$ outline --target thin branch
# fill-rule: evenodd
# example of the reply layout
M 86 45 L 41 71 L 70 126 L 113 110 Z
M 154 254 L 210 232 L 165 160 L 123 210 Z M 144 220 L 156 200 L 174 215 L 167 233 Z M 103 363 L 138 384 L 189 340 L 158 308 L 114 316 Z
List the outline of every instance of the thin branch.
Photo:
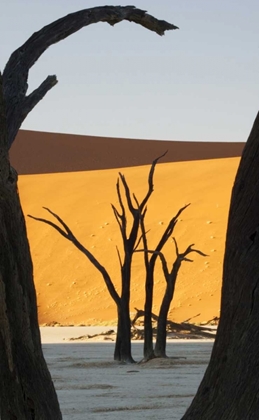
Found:
M 117 253 L 120 265 L 120 268 L 122 268 L 123 264 L 122 265 L 122 261 L 118 247 L 116 246 Z
M 120 298 L 113 284 L 110 276 L 105 268 L 99 262 L 90 251 L 81 244 L 73 234 L 69 227 L 66 224 L 60 217 L 49 209 L 45 207 L 42 207 L 46 210 L 56 218 L 64 228 L 66 230 L 64 231 L 58 226 L 54 223 L 48 220 L 41 218 L 37 218 L 33 216 L 29 215 L 27 216 L 35 220 L 42 222 L 51 226 L 56 230 L 64 237 L 72 242 L 78 250 L 80 250 L 89 260 L 100 273 L 101 273 L 104 280 L 107 288 L 116 305 L 120 305 Z
M 158 251 L 162 251 L 161 250 L 171 235 L 178 220 L 178 218 L 183 211 L 191 204 L 189 203 L 178 210 L 177 214 L 171 219 L 159 242 L 156 247 L 157 252 Z M 152 257 L 151 256 L 152 262 L 154 264 L 157 257 L 158 256 L 154 253 Z
M 142 239 L 144 250 L 144 263 L 145 261 L 146 273 L 148 270 L 149 264 L 148 247 L 147 238 L 144 223 L 144 218 L 146 214 L 147 208 L 148 207 L 146 207 L 143 213 L 140 217 L 140 224 L 142 235 Z
M 139 206 L 140 210 L 142 211 L 151 195 L 153 191 L 154 187 L 153 182 L 153 178 L 156 165 L 159 160 L 167 154 L 167 151 L 153 161 L 151 166 L 148 178 L 148 191 L 146 195 L 142 201 Z
M 119 202 L 122 212 L 121 217 L 122 218 L 123 216 L 125 220 L 125 209 L 121 195 L 120 188 L 119 177 L 116 184 L 116 189 Z
M 126 235 L 126 230 L 123 225 L 122 217 L 119 213 L 115 206 L 113 205 L 111 205 L 115 216 L 115 218 L 119 226 L 121 234 L 123 241 L 123 242 L 127 240 Z
M 137 252 L 138 251 L 138 247 L 143 237 L 143 235 L 141 235 L 138 240 L 136 246 L 134 248 L 134 252 Z M 145 231 L 145 234 L 146 236 L 149 231 L 150 233 L 150 228 L 149 230 Z
M 175 246 L 176 255 L 178 258 L 179 254 L 179 250 L 177 242 L 175 238 L 176 237 L 171 238 L 173 239 Z
M 133 205 L 132 202 L 130 192 L 130 190 L 125 177 L 122 173 L 119 173 L 119 175 L 124 187 L 125 193 L 126 198 L 128 207 L 134 218 L 135 213 L 136 215 L 136 210 Z
M 43 206 L 43 210 L 44 209 L 47 211 L 56 218 L 59 222 L 64 228 L 68 235 L 72 237 L 72 238 L 76 238 L 75 237 L 71 230 L 70 229 L 60 217 L 48 208 Z
M 39 218 L 28 214 L 27 216 L 30 218 L 34 219 L 34 220 L 42 222 L 51 226 L 59 232 L 62 236 L 71 241 L 72 240 L 66 232 L 62 230 L 59 226 L 52 222 L 48 220 L 43 218 Z

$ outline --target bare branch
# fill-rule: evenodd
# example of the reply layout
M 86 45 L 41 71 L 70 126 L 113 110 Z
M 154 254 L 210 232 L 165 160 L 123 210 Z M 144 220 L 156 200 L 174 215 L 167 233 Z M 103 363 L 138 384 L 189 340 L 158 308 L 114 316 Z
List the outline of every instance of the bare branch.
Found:
M 178 252 L 178 256 L 186 261 L 190 261 L 186 258 L 186 255 L 191 254 L 189 253 L 193 252 L 197 253 L 202 256 L 207 257 L 208 255 L 199 250 L 193 248 L 194 244 L 192 244 L 187 247 L 187 249 L 183 252 L 185 253 L 179 254 Z M 176 241 L 175 242 L 176 244 Z
M 130 194 L 130 190 L 125 177 L 122 173 L 119 173 L 119 175 L 124 187 L 126 199 L 127 201 L 128 207 L 134 218 L 135 213 L 136 215 L 136 210 L 133 205 L 132 202 Z
M 127 224 L 125 208 L 123 202 L 121 195 L 120 187 L 119 178 L 117 179 L 116 188 L 117 194 L 119 202 L 121 209 L 121 215 L 118 211 L 114 205 L 112 205 L 113 210 L 115 215 L 115 217 L 119 225 L 121 233 L 123 240 L 124 244 L 127 239 L 126 230 Z
M 140 225 L 142 234 L 142 238 L 144 250 L 144 259 L 146 270 L 147 272 L 149 264 L 148 247 L 147 238 L 144 223 L 144 218 L 146 214 L 147 208 L 147 206 L 144 210 L 143 214 L 140 217 Z
M 137 252 L 138 251 L 138 247 L 143 237 L 143 235 L 141 235 L 138 240 L 136 246 L 134 248 L 134 252 Z M 145 234 L 146 236 L 149 231 L 150 233 L 150 228 L 149 230 L 145 231 Z M 145 249 L 141 250 L 144 251 L 144 250 Z
M 153 191 L 154 187 L 153 182 L 153 178 L 156 165 L 159 160 L 167 154 L 167 151 L 153 161 L 151 166 L 148 178 L 148 191 L 145 197 L 139 206 L 140 210 L 142 211 L 151 195 Z
M 120 189 L 119 177 L 116 184 L 117 197 L 118 195 L 119 202 L 122 212 L 121 219 L 123 216 L 125 220 L 125 209 L 122 199 Z
M 163 253 L 161 251 L 159 252 L 158 253 L 158 254 L 160 258 L 162 265 L 164 276 L 166 280 L 167 283 L 169 280 L 170 275 L 167 264 L 166 259 Z
M 111 26 L 124 20 L 138 24 L 162 36 L 166 30 L 178 29 L 177 27 L 162 20 L 159 20 L 149 15 L 144 11 L 131 6 L 104 6 L 82 10 L 68 15 L 51 23 L 32 35 L 23 45 L 13 52 L 4 69 L 3 78 L 4 96 L 6 103 L 7 115 L 8 139 L 9 147 L 12 144 L 22 121 L 21 115 L 24 103 L 26 100 L 27 85 L 29 71 L 42 54 L 52 45 L 64 39 L 88 25 L 100 22 L 108 22 Z M 42 94 L 47 92 L 46 86 L 37 91 L 42 90 Z M 31 109 L 37 104 L 34 96 L 34 104 Z
M 175 238 L 176 237 L 171 238 L 173 239 L 175 246 L 176 255 L 178 258 L 179 254 L 179 250 L 177 242 Z
M 43 206 L 43 210 L 44 209 L 47 211 L 56 218 L 59 222 L 64 228 L 66 230 L 67 234 L 73 238 L 75 238 L 75 237 L 71 230 L 70 229 L 60 217 L 48 208 Z
M 42 100 L 49 90 L 51 89 L 58 83 L 57 78 L 54 74 L 53 76 L 48 76 L 37 89 L 36 89 L 29 95 L 25 97 L 23 102 L 22 104 L 21 115 L 21 119 L 20 124 L 23 124 L 22 123 L 27 116 L 32 110 L 39 102 L 41 100 Z
M 136 203 L 138 208 L 139 208 L 139 202 L 135 194 L 133 192 L 133 197 Z
M 158 244 L 156 247 L 157 252 L 158 251 L 162 251 L 161 250 L 171 235 L 178 220 L 178 218 L 183 211 L 191 204 L 189 203 L 178 210 L 177 214 L 171 219 Z M 154 253 L 155 254 L 151 257 L 154 263 L 156 258 L 156 254 Z
M 116 245 L 117 254 L 119 259 L 120 267 L 121 269 L 123 265 L 122 262 L 122 261 L 118 247 Z
M 35 217 L 31 215 L 28 214 L 27 216 L 30 218 L 34 219 L 34 220 L 42 222 L 51 226 L 55 229 L 64 237 L 69 240 L 71 240 L 68 234 L 59 227 L 59 226 L 52 222 L 46 219 L 42 218 Z
M 123 216 L 119 214 L 118 210 L 116 208 L 113 204 L 111 204 L 115 217 L 116 220 L 119 226 L 120 230 L 123 240 L 124 242 L 124 238 L 126 241 L 126 231 L 123 225 L 123 221 L 122 220 Z
M 70 229 L 60 217 L 49 209 L 45 207 L 42 207 L 45 209 L 57 219 L 64 228 L 66 232 L 62 230 L 59 226 L 48 220 L 41 218 L 37 218 L 33 216 L 29 215 L 27 216 L 35 220 L 42 222 L 51 226 L 55 229 L 64 237 L 72 242 L 78 250 L 80 250 L 89 260 L 102 275 L 105 282 L 107 288 L 116 305 L 120 305 L 120 298 L 113 284 L 110 276 L 105 268 L 99 262 L 89 250 L 87 249 L 79 242 Z

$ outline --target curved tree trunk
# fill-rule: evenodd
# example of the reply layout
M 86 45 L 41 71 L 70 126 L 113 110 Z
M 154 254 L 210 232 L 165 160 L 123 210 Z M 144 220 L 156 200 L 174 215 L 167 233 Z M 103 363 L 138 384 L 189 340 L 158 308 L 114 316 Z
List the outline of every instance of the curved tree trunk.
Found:
M 1 420 L 16 420 L 34 419 L 57 420 L 62 418 L 59 407 L 55 390 L 42 353 L 37 315 L 36 297 L 33 280 L 32 265 L 24 218 L 19 199 L 17 187 L 17 175 L 14 169 L 10 167 L 7 149 L 7 140 L 3 102 L 1 99 L 0 104 L 0 248 L 0 385 L 0 414 Z
M 221 316 L 217 334 L 210 362 L 198 391 L 190 407 L 182 418 L 186 420 L 257 420 L 259 416 L 259 387 L 258 364 L 259 332 L 259 194 L 259 114 L 258 114 L 243 153 L 233 189 L 228 224 L 224 265 L 221 310 Z

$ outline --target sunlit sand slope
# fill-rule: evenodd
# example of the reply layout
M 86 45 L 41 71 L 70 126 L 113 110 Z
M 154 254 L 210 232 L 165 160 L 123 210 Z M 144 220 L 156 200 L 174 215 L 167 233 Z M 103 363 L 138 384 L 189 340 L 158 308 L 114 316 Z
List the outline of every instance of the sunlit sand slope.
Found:
M 37 295 L 40 324 L 56 322 L 63 324 L 85 324 L 110 323 L 116 319 L 116 308 L 99 273 L 91 264 L 85 256 L 51 227 L 28 218 L 27 214 L 47 218 L 51 217 L 41 206 L 48 207 L 58 214 L 66 222 L 77 237 L 107 269 L 118 291 L 120 290 L 120 270 L 116 247 L 123 253 L 118 226 L 113 214 L 110 202 L 118 206 L 115 184 L 117 179 L 118 169 L 106 170 L 36 175 L 24 175 L 19 177 L 19 189 L 26 220 L 34 265 L 34 272 Z M 161 164 L 157 165 L 154 180 L 155 188 L 148 205 L 146 224 L 148 232 L 149 248 L 154 248 L 169 221 L 184 204 L 191 203 L 181 216 L 173 234 L 177 241 L 180 252 L 185 250 L 188 245 L 194 243 L 195 247 L 209 255 L 205 257 L 192 253 L 193 262 L 183 262 L 177 282 L 176 290 L 170 314 L 172 320 L 181 321 L 193 317 L 198 322 L 207 320 L 219 315 L 222 268 L 227 220 L 231 190 L 240 158 L 230 158 L 199 161 Z M 143 309 L 145 271 L 143 267 L 143 254 L 139 253 L 134 256 L 132 280 L 131 310 L 133 314 L 135 308 Z M 132 191 L 140 201 L 147 190 L 148 165 L 120 170 L 126 177 Z M 153 313 L 158 313 L 165 285 L 159 260 L 156 269 Z M 171 239 L 164 250 L 169 266 L 173 263 L 175 256 L 174 244 Z M 131 222 L 129 217 L 128 224 L 129 228 Z

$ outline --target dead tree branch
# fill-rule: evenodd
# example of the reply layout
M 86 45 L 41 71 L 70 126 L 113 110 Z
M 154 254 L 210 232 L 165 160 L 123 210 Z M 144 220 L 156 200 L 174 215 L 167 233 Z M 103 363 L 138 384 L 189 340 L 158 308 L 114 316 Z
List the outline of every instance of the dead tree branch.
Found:
M 131 6 L 103 6 L 86 9 L 70 14 L 44 27 L 40 30 L 32 35 L 23 45 L 13 52 L 7 63 L 3 73 L 3 91 L 6 104 L 8 135 L 8 142 L 10 147 L 23 121 L 27 115 L 57 82 L 56 76 L 50 76 L 30 95 L 26 96 L 28 88 L 28 75 L 31 68 L 44 52 L 52 45 L 64 39 L 88 25 L 100 22 L 106 22 L 113 26 L 118 23 L 124 20 L 138 24 L 149 30 L 156 32 L 159 35 L 163 35 L 166 30 L 179 29 L 174 25 L 163 20 L 159 20 L 148 14 L 144 11 Z
M 83 246 L 77 239 L 65 222 L 56 214 L 52 211 L 46 207 L 42 207 L 47 211 L 53 216 L 57 219 L 64 229 L 62 229 L 56 224 L 49 220 L 42 218 L 35 217 L 31 215 L 27 216 L 37 221 L 39 221 L 51 226 L 56 230 L 64 237 L 73 243 L 89 260 L 102 275 L 105 282 L 107 288 L 111 296 L 117 305 L 120 305 L 120 298 L 105 267 L 103 267 L 90 251 Z

